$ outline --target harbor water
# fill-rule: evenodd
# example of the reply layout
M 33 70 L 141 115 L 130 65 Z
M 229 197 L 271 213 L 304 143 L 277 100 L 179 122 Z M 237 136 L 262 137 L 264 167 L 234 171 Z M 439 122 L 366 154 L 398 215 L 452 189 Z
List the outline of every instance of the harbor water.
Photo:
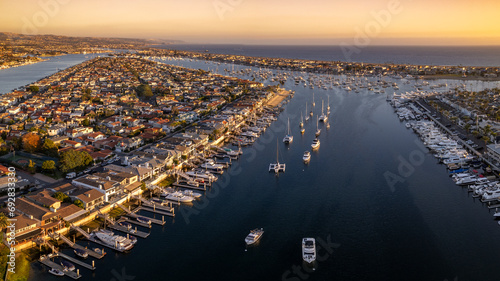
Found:
M 383 94 L 378 95 L 365 89 L 357 93 L 340 90 L 315 90 L 294 85 L 293 78 L 285 83 L 284 88 L 295 90 L 295 96 L 285 107 L 278 121 L 274 122 L 253 146 L 243 148 L 243 155 L 198 202 L 178 208 L 174 219 L 168 218 L 165 226 L 153 225 L 149 238 L 139 240 L 130 253 L 116 253 L 111 251 L 101 260 L 95 260 L 96 271 L 81 269 L 82 280 L 355 280 L 486 280 L 498 280 L 497 270 L 500 258 L 500 227 L 488 209 L 450 179 L 444 166 L 437 163 L 435 158 L 423 148 L 417 136 L 400 122 Z M 321 99 L 326 103 L 329 94 L 331 110 L 329 131 L 321 122 L 320 149 L 312 152 L 310 164 L 306 165 L 301 161 L 304 150 L 310 150 L 316 127 L 315 116 L 321 113 Z M 301 241 L 302 237 L 315 237 L 318 245 L 318 259 L 313 269 L 302 264 Z M 220 70 L 240 67 L 183 60 L 168 63 L 204 69 Z M 48 273 L 48 268 L 36 262 L 31 265 L 30 280 L 60 280 Z M 258 246 L 245 248 L 244 238 L 250 230 L 263 227 L 265 232 Z M 268 172 L 268 164 L 276 161 L 277 139 L 280 162 L 286 163 L 286 172 L 278 176 Z M 305 123 L 305 134 L 301 136 L 298 125 L 303 114 L 311 110 L 313 91 L 315 100 L 314 117 Z M 286 147 L 281 140 L 286 135 L 288 118 L 295 141 Z M 86 241 L 78 241 L 82 246 L 97 247 Z M 480 82 L 477 87 L 485 87 L 491 84 Z M 73 256 L 71 249 L 63 249 L 66 254 Z M 452 89 L 454 81 L 445 81 Z

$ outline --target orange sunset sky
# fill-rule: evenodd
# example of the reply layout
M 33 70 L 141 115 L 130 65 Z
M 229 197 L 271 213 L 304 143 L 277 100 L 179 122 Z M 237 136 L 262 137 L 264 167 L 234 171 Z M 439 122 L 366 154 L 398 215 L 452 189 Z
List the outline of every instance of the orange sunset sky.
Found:
M 164 0 L 33 0 L 0 0 L 0 31 L 30 34 L 55 34 L 75 36 L 92 36 L 149 38 L 182 40 L 188 43 L 292 44 L 355 44 L 354 40 L 368 36 L 370 44 L 391 45 L 500 45 L 500 25 L 496 20 L 500 11 L 500 0 L 490 0 L 469 1 L 461 0 L 334 0 L 330 1 L 314 0 L 309 1 L 287 0 L 187 0 L 182 1 Z

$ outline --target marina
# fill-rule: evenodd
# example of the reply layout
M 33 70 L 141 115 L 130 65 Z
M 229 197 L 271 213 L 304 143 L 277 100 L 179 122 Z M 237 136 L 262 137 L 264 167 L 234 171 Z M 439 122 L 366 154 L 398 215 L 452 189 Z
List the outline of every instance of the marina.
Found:
M 363 90 L 358 86 L 354 91 L 333 90 L 330 94 L 334 106 L 329 119 L 334 120 L 336 125 L 316 136 L 327 149 L 313 150 L 308 166 L 302 164 L 303 151 L 311 148 L 315 130 L 327 127 L 330 123 L 304 122 L 305 134 L 301 137 L 295 137 L 293 145 L 277 145 L 281 158 L 277 164 L 287 163 L 287 174 L 279 177 L 256 177 L 264 172 L 270 156 L 277 152 L 273 144 L 275 137 L 277 142 L 287 133 L 287 124 L 290 117 L 290 128 L 298 129 L 300 114 L 294 116 L 291 112 L 303 112 L 306 98 L 310 103 L 309 88 L 302 91 L 286 106 L 276 122 L 270 125 L 268 130 L 245 134 L 254 137 L 255 146 L 242 147 L 242 157 L 231 165 L 223 166 L 228 171 L 216 176 L 225 180 L 234 169 L 242 169 L 236 176 L 231 176 L 231 182 L 228 188 L 221 191 L 219 182 L 205 172 L 200 171 L 192 172 L 190 177 L 200 176 L 213 183 L 204 196 L 210 199 L 210 204 L 202 208 L 196 199 L 191 205 L 176 204 L 178 220 L 170 225 L 160 240 L 153 235 L 135 247 L 131 255 L 120 255 L 117 261 L 109 260 L 109 266 L 132 265 L 134 257 L 145 255 L 153 249 L 165 249 L 170 253 L 185 251 L 196 253 L 198 248 L 206 247 L 211 253 L 203 256 L 217 261 L 221 255 L 227 257 L 233 268 L 240 266 L 247 272 L 243 256 L 232 249 L 231 244 L 242 243 L 241 238 L 248 234 L 248 226 L 238 225 L 242 217 L 248 217 L 251 213 L 270 212 L 261 218 L 251 218 L 252 225 L 261 225 L 266 228 L 266 239 L 261 240 L 259 248 L 276 250 L 268 258 L 278 261 L 278 269 L 269 269 L 270 276 L 279 277 L 291 266 L 300 261 L 299 241 L 305 236 L 300 229 L 305 228 L 312 230 L 324 241 L 331 235 L 352 257 L 361 260 L 379 259 L 385 267 L 398 262 L 391 256 L 382 254 L 370 246 L 360 248 L 349 240 L 349 232 L 364 233 L 365 227 L 352 223 L 361 220 L 360 215 L 349 207 L 363 202 L 367 208 L 384 206 L 367 216 L 371 226 L 374 221 L 383 221 L 392 225 L 390 230 L 378 229 L 382 235 L 396 239 L 392 231 L 404 236 L 416 245 L 408 246 L 414 255 L 399 254 L 398 258 L 408 264 L 412 261 L 438 259 L 433 248 L 419 242 L 421 237 L 417 236 L 405 229 L 408 225 L 399 220 L 403 215 L 413 221 L 419 229 L 430 229 L 434 232 L 446 233 L 428 213 L 435 208 L 434 201 L 422 201 L 423 194 L 442 199 L 442 203 L 457 197 L 429 187 L 422 181 L 430 175 L 437 185 L 447 186 L 437 175 L 439 171 L 430 159 L 432 155 L 425 155 L 425 163 L 417 167 L 412 175 L 405 178 L 409 186 L 397 186 L 395 194 L 391 192 L 383 176 L 384 172 L 397 170 L 398 163 L 391 161 L 391 151 L 398 150 L 403 154 L 411 152 L 415 147 L 401 143 L 411 143 L 411 131 L 398 130 L 401 125 L 391 112 L 385 112 L 389 107 L 383 102 L 386 97 Z M 314 279 L 320 280 L 334 273 L 347 281 L 363 279 L 365 275 L 355 277 L 356 267 L 347 261 L 329 259 L 319 264 L 323 271 L 315 272 Z M 171 274 L 180 278 L 200 278 L 196 273 L 179 270 L 185 264 L 193 261 L 188 257 L 180 257 L 174 262 L 159 258 Z M 218 237 L 227 237 L 229 232 L 239 239 L 220 242 L 226 251 L 199 242 Z M 138 211 L 157 208 L 143 204 L 142 209 L 136 208 L 123 221 L 150 228 L 149 224 L 136 221 Z M 385 276 L 373 263 L 368 262 L 363 272 L 375 278 Z M 330 219 L 324 226 L 304 218 L 316 216 L 317 212 L 330 214 Z M 356 239 L 365 245 L 377 244 L 379 237 L 361 233 Z M 132 274 L 146 278 L 160 278 L 155 271 L 139 272 L 134 267 L 130 266 Z M 240 270 L 228 268 L 224 281 L 239 277 Z M 379 132 L 398 132 L 402 139 L 390 140 Z M 460 222 L 465 224 L 479 213 L 472 211 L 469 216 L 460 216 Z M 199 270 L 210 277 L 210 265 L 199 264 Z M 405 204 L 406 210 L 397 209 L 398 204 L 390 199 L 395 196 Z M 257 273 L 249 273 L 249 278 L 266 280 L 270 278 Z M 296 207 L 292 216 L 281 211 L 287 209 L 291 204 Z M 392 272 L 392 281 L 405 276 L 403 272 Z M 316 98 L 327 98 L 324 91 L 316 89 Z M 114 278 L 108 273 L 100 273 L 97 278 Z M 465 239 L 463 232 L 458 231 L 456 241 Z M 289 226 L 271 223 L 284 219 Z M 418 182 L 423 187 L 418 191 L 411 186 Z M 470 210 L 476 208 L 464 202 L 460 203 Z M 444 277 L 446 270 L 433 268 Z M 425 279 L 426 273 L 418 273 L 415 278 L 421 278 Z M 284 241 L 273 240 L 277 232 Z M 246 152 L 259 155 L 256 159 L 251 158 Z M 457 218 L 452 215 L 447 216 L 451 221 L 457 222 Z M 280 252 L 279 248 L 292 249 L 286 253 Z M 319 109 L 313 110 L 313 115 L 320 116 Z M 327 166 L 336 173 L 321 170 Z M 197 229 L 198 233 L 187 231 L 190 227 Z M 460 276 L 466 275 L 463 270 L 456 270 Z M 182 239 L 171 233 L 183 233 Z M 373 124 L 367 127 L 366 120 L 372 120 Z M 343 229 L 332 227 L 342 223 Z M 446 173 L 446 180 L 455 186 Z M 339 271 L 335 266 L 342 266 L 345 270 Z M 305 225 L 297 225 L 299 218 Z M 317 176 L 319 180 L 307 181 Z M 354 154 L 358 159 L 350 161 Z M 273 202 L 273 207 L 269 209 L 269 202 Z M 309 210 L 305 206 L 317 206 Z M 276 245 L 268 245 L 269 239 Z M 217 196 L 210 197 L 217 190 Z M 384 248 L 394 249 L 385 244 Z M 215 161 L 211 165 L 222 164 Z M 464 227 L 457 223 L 457 228 Z

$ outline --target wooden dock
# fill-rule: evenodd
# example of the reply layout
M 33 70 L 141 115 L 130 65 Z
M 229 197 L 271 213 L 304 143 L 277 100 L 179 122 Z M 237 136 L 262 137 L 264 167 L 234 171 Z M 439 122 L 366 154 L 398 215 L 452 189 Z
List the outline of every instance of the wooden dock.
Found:
M 73 263 L 77 264 L 77 265 L 81 266 L 90 270 L 95 270 L 95 266 L 94 265 L 90 265 L 86 263 L 81 260 L 76 259 L 60 252 L 58 252 L 57 255 L 72 262 Z M 94 263 L 93 260 L 92 263 Z
M 79 270 L 77 268 L 77 271 L 65 271 L 62 266 L 52 261 L 49 257 L 45 256 L 41 256 L 43 257 L 40 257 L 39 262 L 51 268 L 53 268 L 57 269 L 61 271 L 67 276 L 73 279 L 78 279 L 82 277 L 83 276 L 79 274 Z
M 78 249 L 86 251 L 88 254 L 88 255 L 98 259 L 101 259 L 106 254 L 104 251 L 104 254 L 100 254 L 90 249 L 88 249 L 80 245 L 73 242 L 69 239 L 63 235 L 59 235 L 59 238 L 67 244 L 72 248 L 74 249 Z
M 198 190 L 202 191 L 206 191 L 206 186 L 200 187 L 196 187 L 191 185 L 175 183 L 172 183 L 172 186 L 184 188 Z
M 138 231 L 136 227 L 135 231 L 134 229 L 128 229 L 124 227 L 117 224 L 113 225 L 106 226 L 111 229 L 116 230 L 132 235 L 142 238 L 146 238 L 151 234 L 142 231 Z M 122 221 L 126 221 L 124 220 L 119 220 Z
M 151 228 L 151 225 L 149 224 L 138 222 L 137 220 L 128 218 L 129 217 L 123 217 L 120 219 L 128 222 L 132 224 L 138 225 L 146 228 Z
M 142 210 L 158 214 L 166 216 L 174 217 L 175 216 L 174 212 L 171 212 L 165 211 L 157 207 L 155 208 L 147 206 L 142 206 L 141 205 L 140 210 Z
M 164 225 L 165 223 L 165 221 L 164 220 L 160 220 L 144 216 L 141 216 L 150 220 L 151 222 L 152 223 L 160 225 Z M 140 206 L 136 208 L 129 214 L 127 215 L 136 218 L 140 216 L 141 215 L 137 215 L 136 213 L 141 210 L 141 206 Z

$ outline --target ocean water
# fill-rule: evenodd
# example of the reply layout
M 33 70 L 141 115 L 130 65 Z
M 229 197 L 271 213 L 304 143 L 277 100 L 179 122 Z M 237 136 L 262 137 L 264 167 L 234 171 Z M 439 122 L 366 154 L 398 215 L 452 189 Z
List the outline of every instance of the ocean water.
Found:
M 0 94 L 8 93 L 17 88 L 51 75 L 61 70 L 75 65 L 99 55 L 103 56 L 104 54 L 71 54 L 62 56 L 46 57 L 47 60 L 39 63 L 27 65 L 6 69 L 0 70 Z
M 218 54 L 229 54 L 262 57 L 285 58 L 293 58 L 311 60 L 340 61 L 371 63 L 394 63 L 424 65 L 452 65 L 475 66 L 500 67 L 500 48 L 497 46 L 370 46 L 362 47 L 349 46 L 345 47 L 337 46 L 305 46 L 283 45 L 242 45 L 192 44 L 173 44 L 162 46 L 165 48 L 179 50 L 184 50 L 213 53 Z
M 364 89 L 359 94 L 338 89 L 326 91 L 295 86 L 292 80 L 283 86 L 296 91 L 295 96 L 286 106 L 278 121 L 272 124 L 253 146 L 243 148 L 244 153 L 200 201 L 190 206 L 186 205 L 176 210 L 176 217 L 163 226 L 152 226 L 150 238 L 140 239 L 133 250 L 126 254 L 110 252 L 104 259 L 96 261 L 96 272 L 80 269 L 84 280 L 354 280 L 381 281 L 420 280 L 498 280 L 498 267 L 500 248 L 500 228 L 488 209 L 451 181 L 444 166 L 437 163 L 435 158 L 422 147 L 416 135 L 402 124 L 385 100 L 385 95 L 378 95 Z M 331 101 L 330 130 L 321 123 L 320 149 L 314 153 L 308 166 L 301 161 L 303 152 L 310 149 L 316 127 L 315 117 L 305 123 L 305 135 L 298 133 L 301 114 L 311 110 L 313 91 L 316 104 L 314 114 L 321 114 L 321 101 Z M 318 242 L 318 260 L 313 269 L 302 264 L 301 241 L 302 237 L 315 237 Z M 250 230 L 260 226 L 266 230 L 258 246 L 246 248 L 243 240 Z M 33 262 L 31 280 L 59 280 L 47 273 L 48 268 Z M 268 164 L 275 161 L 278 149 L 280 161 L 287 164 L 286 172 L 276 176 L 268 171 Z M 196 68 L 215 69 L 214 64 L 187 60 L 169 61 L 169 63 Z M 286 147 L 281 141 L 286 133 L 289 119 L 294 142 Z M 385 178 L 388 173 L 402 176 L 402 181 L 392 186 Z M 78 241 L 82 246 L 96 247 L 87 241 Z M 402 92 L 410 89 L 405 85 L 400 85 Z M 230 68 L 222 64 L 219 69 Z

